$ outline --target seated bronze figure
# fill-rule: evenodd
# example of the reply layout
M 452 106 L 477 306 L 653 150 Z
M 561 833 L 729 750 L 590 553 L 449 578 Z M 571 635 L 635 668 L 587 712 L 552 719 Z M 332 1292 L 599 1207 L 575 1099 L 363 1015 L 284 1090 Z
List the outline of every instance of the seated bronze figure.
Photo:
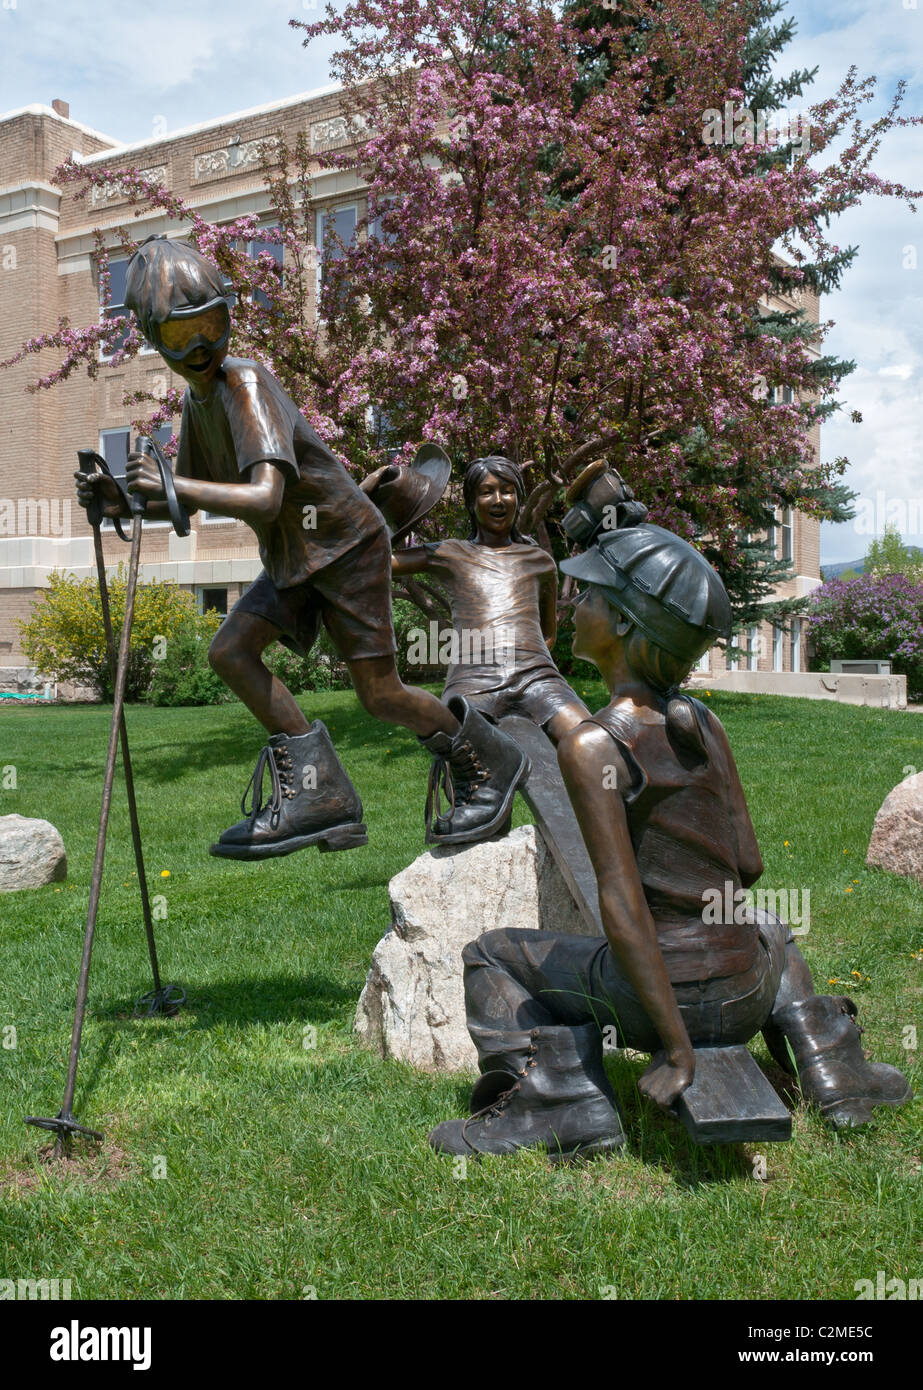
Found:
M 612 1028 L 618 1045 L 654 1054 L 638 1085 L 641 1093 L 669 1111 L 694 1079 L 696 1047 L 745 1043 L 761 1031 L 776 1062 L 797 1077 L 802 1096 L 835 1128 L 864 1124 L 877 1106 L 901 1106 L 912 1093 L 899 1069 L 865 1060 L 851 998 L 816 995 L 810 973 L 789 929 L 767 913 L 721 923 L 702 909 L 730 884 L 731 894 L 756 882 L 764 867 L 724 727 L 705 705 L 677 689 L 699 658 L 730 625 L 730 604 L 719 577 L 692 545 L 656 526 L 643 523 L 597 533 L 596 544 L 560 567 L 588 585 L 577 607 L 574 652 L 597 666 L 611 693 L 607 706 L 566 733 L 558 748 L 559 763 L 596 875 L 605 941 L 524 930 L 488 931 L 463 951 L 467 1019 L 482 1073 L 472 1096 L 470 1118 L 441 1123 L 429 1137 L 438 1152 L 471 1156 L 542 1146 L 553 1160 L 611 1152 L 625 1142 L 621 1116 L 602 1064 L 602 1030 Z
M 394 552 L 391 566 L 396 577 L 426 571 L 444 584 L 448 592 L 459 659 L 450 665 L 443 693 L 445 702 L 462 695 L 470 706 L 494 721 L 511 714 L 527 716 L 544 729 L 554 744 L 590 712 L 560 673 L 549 650 L 557 635 L 557 572 L 552 556 L 520 533 L 517 524 L 525 496 L 521 469 L 512 461 L 497 454 L 473 460 L 464 473 L 463 494 L 471 525 L 467 539 L 446 539 Z

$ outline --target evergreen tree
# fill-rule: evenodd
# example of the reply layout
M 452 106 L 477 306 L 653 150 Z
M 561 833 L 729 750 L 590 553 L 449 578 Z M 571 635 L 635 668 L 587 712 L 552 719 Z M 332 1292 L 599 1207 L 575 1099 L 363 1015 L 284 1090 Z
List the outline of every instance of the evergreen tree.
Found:
M 753 525 L 742 536 L 738 553 L 730 559 L 721 549 L 708 544 L 707 534 L 696 539 L 721 574 L 730 595 L 738 631 L 763 619 L 780 621 L 804 610 L 805 599 L 768 600 L 781 583 L 793 576 L 793 564 L 777 558 L 770 537 L 776 513 L 744 474 L 739 480 L 738 505 Z M 753 0 L 749 31 L 743 51 L 742 79 L 743 101 L 734 105 L 756 113 L 777 113 L 788 108 L 812 83 L 819 69 L 796 69 L 783 76 L 776 70 L 776 60 L 795 35 L 797 25 L 784 0 Z M 629 62 L 644 50 L 651 23 L 631 10 L 588 0 L 569 0 L 565 7 L 579 29 L 591 34 L 604 20 L 610 33 L 603 39 L 589 38 L 581 56 L 581 78 L 574 95 L 576 111 L 594 89 L 608 81 L 618 63 Z M 848 247 L 796 266 L 780 260 L 772 268 L 772 287 L 776 295 L 799 299 L 804 285 L 819 295 L 836 289 L 859 248 Z M 770 335 L 782 343 L 810 342 L 817 331 L 802 307 L 785 308 L 753 305 L 750 335 Z M 802 485 L 800 498 L 785 498 L 786 504 L 796 506 L 810 493 L 821 504 L 823 520 L 840 522 L 852 519 L 854 494 L 844 483 L 818 482 L 816 489 Z M 703 430 L 696 430 L 683 441 L 683 455 L 696 482 L 707 482 L 709 452 Z M 824 355 L 814 362 L 809 372 L 820 389 L 824 383 L 837 386 L 855 369 L 855 362 Z M 787 165 L 794 155 L 792 139 L 765 148 L 758 165 L 767 171 Z M 840 407 L 834 400 L 811 401 L 823 421 Z M 778 386 L 785 401 L 785 383 L 762 383 L 768 403 L 772 405 Z M 715 14 L 717 0 L 701 0 L 706 13 Z M 619 41 L 617 49 L 610 35 L 615 28 Z

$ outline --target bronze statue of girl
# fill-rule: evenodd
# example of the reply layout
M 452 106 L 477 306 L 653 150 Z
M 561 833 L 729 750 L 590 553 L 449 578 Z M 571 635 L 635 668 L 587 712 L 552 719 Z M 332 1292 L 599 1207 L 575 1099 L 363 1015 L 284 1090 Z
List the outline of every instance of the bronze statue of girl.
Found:
M 449 667 L 442 699 L 462 695 L 471 707 L 495 722 L 510 714 L 526 716 L 542 727 L 555 744 L 590 713 L 559 671 L 550 652 L 557 630 L 557 570 L 552 556 L 518 531 L 517 521 L 526 495 L 521 470 L 514 462 L 497 454 L 470 462 L 464 476 L 463 495 L 471 526 L 466 540 L 451 538 L 396 551 L 391 560 L 395 577 L 425 572 L 444 583 L 450 597 L 456 659 Z

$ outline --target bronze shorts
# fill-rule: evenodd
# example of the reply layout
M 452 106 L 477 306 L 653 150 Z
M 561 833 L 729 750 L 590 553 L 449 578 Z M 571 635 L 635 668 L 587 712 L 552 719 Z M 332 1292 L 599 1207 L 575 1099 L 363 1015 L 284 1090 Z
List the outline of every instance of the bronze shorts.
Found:
M 370 538 L 359 543 L 335 561 L 315 571 L 307 581 L 279 590 L 264 570 L 231 611 L 235 613 L 250 613 L 265 619 L 280 630 L 280 641 L 299 656 L 307 656 L 316 640 L 322 620 L 338 652 L 345 661 L 394 655 L 396 648 L 392 612 L 391 546 L 388 532 L 383 528 Z
M 558 674 L 538 678 L 513 691 L 503 688 L 482 692 L 462 693 L 473 708 L 497 722 L 508 714 L 529 718 L 543 730 L 561 709 L 583 703 L 562 675 Z M 447 685 L 442 697 L 445 702 L 456 691 Z

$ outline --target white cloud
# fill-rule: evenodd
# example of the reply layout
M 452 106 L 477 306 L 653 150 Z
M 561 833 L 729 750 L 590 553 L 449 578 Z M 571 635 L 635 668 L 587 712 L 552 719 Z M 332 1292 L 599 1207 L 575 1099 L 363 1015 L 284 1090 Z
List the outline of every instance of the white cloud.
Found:
M 841 396 L 844 409 L 822 428 L 822 458 L 847 457 L 851 463 L 844 479 L 863 499 L 893 503 L 886 516 L 916 521 L 910 504 L 923 496 L 923 211 L 914 214 L 896 199 L 868 197 L 863 205 L 837 218 L 829 233 L 837 245 L 860 247 L 852 268 L 844 273 L 839 291 L 821 300 L 821 317 L 836 321 L 824 344 L 825 353 L 856 362 L 857 370 L 842 381 Z M 849 0 L 836 4 L 805 0 L 789 9 L 798 22 L 798 34 L 779 62 L 779 71 L 818 66 L 818 75 L 801 100 L 807 105 L 832 94 L 853 64 L 862 76 L 873 72 L 879 79 L 875 103 L 860 109 L 865 122 L 885 111 L 900 77 L 908 80 L 908 91 L 901 109 L 904 114 L 923 113 L 923 0 L 916 9 L 905 9 L 899 0 Z M 923 185 L 923 131 L 903 127 L 887 134 L 872 167 L 881 176 L 914 188 Z M 862 558 L 869 543 L 857 522 L 822 527 L 821 550 L 824 563 Z M 904 529 L 905 540 L 923 545 L 923 535 Z M 850 423 L 852 410 L 861 411 L 863 424 Z M 876 504 L 875 515 L 881 522 L 886 514 Z

